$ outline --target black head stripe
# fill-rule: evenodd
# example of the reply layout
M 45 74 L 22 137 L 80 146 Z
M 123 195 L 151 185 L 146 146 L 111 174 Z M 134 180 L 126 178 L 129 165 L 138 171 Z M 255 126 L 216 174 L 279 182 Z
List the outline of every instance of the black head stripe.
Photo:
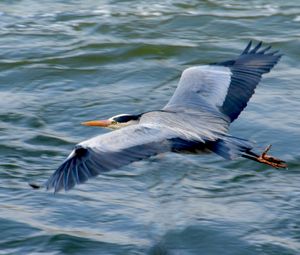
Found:
M 115 117 L 113 120 L 119 123 L 124 123 L 128 122 L 132 120 L 137 120 L 139 119 L 141 115 L 121 115 L 123 116 Z

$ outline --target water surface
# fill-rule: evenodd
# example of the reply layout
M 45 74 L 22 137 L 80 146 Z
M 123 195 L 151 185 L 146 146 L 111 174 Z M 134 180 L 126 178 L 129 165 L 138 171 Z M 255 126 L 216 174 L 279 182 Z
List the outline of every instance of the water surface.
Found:
M 299 1 L 200 1 L 112 1 L 94 1 L 90 0 L 50 1 L 17 0 L 0 2 L 0 241 L 0 254 L 172 254 L 229 254 L 275 254 L 282 255 L 299 254 L 300 248 L 300 113 L 299 65 L 300 13 Z M 31 190 L 28 181 L 45 181 L 78 142 L 107 131 L 79 126 L 80 122 L 96 118 L 105 118 L 121 113 L 134 113 L 161 108 L 172 95 L 181 73 L 186 67 L 229 59 L 239 53 L 250 39 L 257 41 L 261 40 L 282 51 L 285 55 L 273 71 L 264 78 L 247 108 L 231 128 L 232 134 L 256 141 L 260 150 L 272 142 L 274 154 L 288 161 L 289 170 L 277 170 L 242 159 L 228 162 L 214 155 L 186 155 L 168 154 L 133 164 L 90 181 L 69 192 L 54 195 L 50 192 Z

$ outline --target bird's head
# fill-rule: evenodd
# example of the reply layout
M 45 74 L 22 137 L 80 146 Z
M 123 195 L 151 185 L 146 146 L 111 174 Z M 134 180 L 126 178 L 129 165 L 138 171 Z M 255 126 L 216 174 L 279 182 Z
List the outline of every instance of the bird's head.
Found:
M 127 114 L 121 114 L 114 116 L 106 120 L 99 120 L 89 121 L 81 123 L 82 125 L 89 126 L 94 126 L 112 129 L 117 129 L 130 125 L 137 124 L 139 121 L 141 117 L 141 114 L 137 115 Z

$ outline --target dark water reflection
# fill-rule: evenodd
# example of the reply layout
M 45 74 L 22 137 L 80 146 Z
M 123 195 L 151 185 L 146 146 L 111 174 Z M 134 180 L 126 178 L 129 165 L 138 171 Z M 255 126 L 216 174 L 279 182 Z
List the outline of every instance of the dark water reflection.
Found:
M 299 254 L 300 246 L 300 174 L 300 139 L 299 38 L 300 6 L 298 1 L 251 1 L 243 2 L 229 1 L 129 1 L 1 1 L 0 6 L 0 168 L 0 254 L 188 254 Z M 276 170 L 243 160 L 229 162 L 212 155 L 197 156 L 168 154 L 133 164 L 122 169 L 99 177 L 67 193 L 55 194 L 32 190 L 26 184 L 32 180 L 45 180 L 67 155 L 75 143 L 105 131 L 83 127 L 78 124 L 89 119 L 109 117 L 119 113 L 135 113 L 158 108 L 164 105 L 172 94 L 182 70 L 190 65 L 203 64 L 223 60 L 239 53 L 250 39 L 271 43 L 276 49 L 280 49 L 285 55 L 274 71 L 266 76 L 247 109 L 231 128 L 232 134 L 257 141 L 260 148 L 272 142 L 273 153 L 289 161 L 289 170 Z

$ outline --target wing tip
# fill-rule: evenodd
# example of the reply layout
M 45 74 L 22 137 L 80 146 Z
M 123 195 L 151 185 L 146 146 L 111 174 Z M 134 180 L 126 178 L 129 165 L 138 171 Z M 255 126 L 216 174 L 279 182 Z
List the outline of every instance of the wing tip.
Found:
M 285 55 L 278 50 L 272 51 L 271 52 L 272 46 L 267 44 L 266 43 L 266 47 L 264 47 L 264 42 L 260 41 L 255 45 L 254 45 L 252 40 L 250 40 L 247 45 L 246 47 L 238 57 L 234 59 L 220 62 L 211 63 L 210 65 L 218 65 L 231 67 L 232 66 L 240 59 L 244 59 L 248 57 L 254 57 L 252 56 L 258 57 L 262 59 L 266 57 L 270 57 L 272 68 L 280 59 L 280 58 L 284 56 Z
M 278 50 L 277 50 L 270 52 L 270 51 L 272 48 L 272 46 L 267 44 L 264 48 L 262 47 L 264 43 L 261 41 L 259 41 L 252 49 L 252 45 L 253 41 L 251 40 L 250 40 L 246 47 L 241 54 L 242 55 L 247 55 L 256 54 L 269 56 L 273 56 L 278 58 L 279 59 L 284 55 Z
M 31 188 L 37 190 L 35 189 L 40 189 L 44 186 L 43 185 L 31 182 L 28 183 L 28 184 Z
M 68 173 L 66 172 L 68 168 L 69 168 L 72 161 L 73 157 L 72 157 L 63 162 L 59 167 L 49 178 L 45 183 L 45 185 L 44 185 L 47 191 L 54 189 L 54 195 L 63 189 L 66 191 L 68 190 L 69 183 L 67 181 Z
M 85 148 L 80 145 L 76 145 L 75 148 L 70 155 L 57 169 L 49 178 L 45 183 L 45 187 L 47 191 L 54 190 L 54 194 L 60 192 L 61 190 L 68 191 L 72 189 L 76 185 L 85 183 L 89 179 L 98 175 L 103 169 L 102 165 L 95 161 L 95 157 L 91 157 L 92 152 L 89 148 Z M 87 166 L 87 162 L 91 163 Z
M 252 44 L 252 40 L 250 40 L 243 52 L 240 54 L 243 55 L 248 54 L 250 47 L 251 49 Z

